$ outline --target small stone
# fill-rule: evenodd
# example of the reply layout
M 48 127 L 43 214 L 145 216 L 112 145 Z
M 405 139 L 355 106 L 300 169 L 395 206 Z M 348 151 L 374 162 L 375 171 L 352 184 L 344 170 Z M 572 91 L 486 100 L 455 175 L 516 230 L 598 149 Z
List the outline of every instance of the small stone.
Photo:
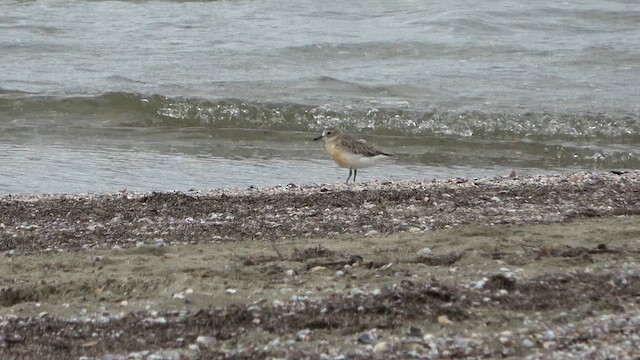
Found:
M 483 278 L 477 282 L 476 283 L 476 284 L 472 287 L 477 290 L 483 289 L 486 284 L 488 280 L 487 278 Z
M 445 325 L 449 325 L 454 324 L 454 322 L 450 320 L 447 316 L 448 315 L 441 315 L 437 317 L 438 323 Z
M 149 225 L 153 224 L 154 222 L 150 219 L 146 217 L 144 217 L 139 219 L 135 222 L 140 223 L 145 223 Z
M 149 350 L 145 350 L 143 351 L 133 352 L 129 353 L 127 358 L 139 359 L 143 359 L 149 355 L 150 353 L 150 351 Z
M 236 294 L 237 292 L 237 290 L 232 288 L 228 288 L 230 289 L 226 289 L 225 292 L 228 294 Z
M 553 340 L 557 337 L 556 336 L 555 333 L 551 330 L 549 330 L 545 332 L 542 338 L 542 339 L 546 341 Z
M 524 339 L 522 342 L 522 345 L 523 347 L 528 349 L 533 347 L 535 345 L 532 340 L 528 339 Z
M 432 251 L 430 248 L 426 247 L 421 249 L 417 252 L 417 255 L 420 257 L 428 257 L 432 255 Z
M 326 267 L 322 266 L 316 266 L 310 269 L 311 272 L 317 272 L 321 271 L 326 270 Z
M 283 345 L 282 341 L 278 338 L 276 338 L 268 343 L 268 347 L 273 348 L 278 348 L 283 346 Z
M 358 337 L 358 341 L 364 344 L 369 344 L 373 343 L 376 339 L 377 338 L 373 332 L 374 331 L 368 331 L 361 333 Z
M 311 333 L 311 330 L 308 329 L 305 329 L 298 331 L 296 334 L 297 339 L 300 341 L 308 341 Z
M 206 346 L 209 346 L 215 343 L 216 341 L 217 340 L 213 337 L 211 336 L 198 336 L 196 339 L 196 343 L 199 344 Z
M 294 276 L 296 274 L 294 270 L 290 269 L 286 270 L 285 274 L 288 276 Z
M 295 294 L 290 297 L 290 301 L 295 302 L 304 302 L 309 300 L 310 299 L 306 296 L 296 295 Z
M 376 353 L 380 354 L 381 353 L 385 353 L 391 351 L 393 346 L 392 345 L 392 344 L 386 341 L 383 341 L 376 344 L 373 349 L 373 352 Z
M 341 270 L 337 270 L 335 276 L 338 277 L 343 277 L 345 276 L 345 272 Z

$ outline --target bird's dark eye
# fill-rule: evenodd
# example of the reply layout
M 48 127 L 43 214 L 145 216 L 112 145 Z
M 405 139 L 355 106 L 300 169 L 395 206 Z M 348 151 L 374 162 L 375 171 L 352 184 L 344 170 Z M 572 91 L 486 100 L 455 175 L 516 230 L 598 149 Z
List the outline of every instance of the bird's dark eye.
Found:
M 328 131 L 330 132 L 327 132 L 327 135 L 331 135 L 332 132 Z

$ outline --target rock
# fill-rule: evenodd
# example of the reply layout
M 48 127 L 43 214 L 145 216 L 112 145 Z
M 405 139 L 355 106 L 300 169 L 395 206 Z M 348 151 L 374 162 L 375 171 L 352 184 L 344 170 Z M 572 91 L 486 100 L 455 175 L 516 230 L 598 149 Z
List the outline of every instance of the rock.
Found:
M 155 223 L 150 219 L 146 217 L 142 217 L 144 218 L 140 218 L 135 222 L 140 223 L 144 223 L 148 225 L 151 225 Z
M 295 294 L 291 296 L 290 299 L 291 302 L 304 302 L 309 300 L 310 299 L 306 296 L 296 295 Z
M 358 337 L 358 341 L 361 343 L 366 344 L 370 344 L 374 342 L 378 338 L 375 335 L 373 330 L 372 330 L 361 333 Z
M 296 273 L 294 270 L 290 269 L 288 269 L 287 271 L 286 269 L 285 275 L 289 276 L 293 276 L 297 274 Z
M 542 339 L 546 341 L 553 340 L 557 337 L 556 336 L 555 333 L 551 330 L 547 330 L 542 337 Z
M 389 342 L 385 341 L 383 341 L 376 344 L 373 349 L 373 352 L 377 354 L 384 353 L 386 353 L 392 350 L 393 346 L 394 345 Z
M 216 340 L 214 337 L 210 336 L 198 336 L 196 339 L 196 343 L 204 346 L 207 347 L 211 345 L 215 344 Z
M 420 257 L 427 257 L 432 255 L 432 251 L 430 248 L 426 247 L 421 249 L 417 252 L 417 255 Z
M 483 289 L 486 284 L 488 280 L 487 278 L 483 278 L 477 282 L 476 283 L 473 287 L 473 289 L 478 290 Z
M 445 325 L 449 325 L 454 324 L 454 322 L 450 320 L 447 316 L 448 315 L 441 315 L 437 317 L 438 324 L 439 323 Z
M 523 347 L 528 349 L 533 347 L 535 345 L 532 340 L 528 339 L 524 339 L 522 342 L 522 345 Z
M 309 341 L 309 337 L 312 332 L 308 329 L 305 329 L 298 331 L 296 334 L 297 339 L 300 341 Z

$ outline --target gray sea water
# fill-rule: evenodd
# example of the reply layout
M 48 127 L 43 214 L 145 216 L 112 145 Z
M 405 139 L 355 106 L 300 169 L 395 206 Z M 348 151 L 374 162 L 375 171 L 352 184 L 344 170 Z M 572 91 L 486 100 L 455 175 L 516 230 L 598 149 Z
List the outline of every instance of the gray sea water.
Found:
M 28 1 L 0 1 L 0 195 L 31 193 L 68 193 L 128 190 L 179 190 L 345 181 L 348 172 L 330 161 L 321 143 L 310 141 L 326 126 L 338 126 L 395 155 L 391 161 L 359 172 L 359 181 L 486 176 L 531 173 L 640 168 L 640 3 L 634 0 L 547 1 L 321 1 L 243 0 L 231 1 L 89 1 L 34 0 Z

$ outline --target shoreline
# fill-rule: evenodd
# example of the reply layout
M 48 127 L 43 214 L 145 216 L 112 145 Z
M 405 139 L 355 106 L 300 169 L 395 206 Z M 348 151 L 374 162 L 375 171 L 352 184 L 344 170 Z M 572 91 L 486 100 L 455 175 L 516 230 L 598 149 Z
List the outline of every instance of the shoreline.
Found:
M 526 224 L 563 222 L 574 219 L 616 215 L 640 215 L 640 171 L 623 172 L 577 173 L 499 178 L 408 181 L 378 183 L 288 186 L 260 189 L 220 189 L 207 191 L 52 195 L 6 196 L 0 199 L 0 222 L 2 229 L 0 252 L 35 253 L 43 251 L 74 251 L 90 248 L 132 247 L 137 243 L 161 240 L 167 245 L 194 244 L 255 240 L 275 241 L 285 239 L 351 234 L 378 235 L 409 231 L 419 233 L 471 223 L 484 224 Z

